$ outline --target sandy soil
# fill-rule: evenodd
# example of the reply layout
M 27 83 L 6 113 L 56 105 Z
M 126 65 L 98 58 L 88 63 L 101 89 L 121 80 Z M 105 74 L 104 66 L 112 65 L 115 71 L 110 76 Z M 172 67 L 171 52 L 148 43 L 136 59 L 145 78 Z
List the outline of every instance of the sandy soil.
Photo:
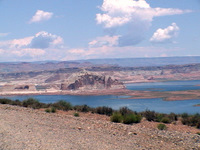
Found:
M 200 136 L 196 134 L 200 130 L 190 127 L 181 125 L 177 121 L 177 125 L 171 124 L 167 125 L 168 129 L 166 132 L 156 129 L 157 123 L 147 121 L 143 120 L 142 123 L 130 125 L 119 124 L 110 122 L 108 117 L 100 115 L 87 113 L 80 113 L 80 117 L 74 117 L 72 112 L 64 112 L 60 111 L 54 114 L 47 113 L 42 110 L 35 110 L 21 107 L 6 105 L 0 105 L 0 150 L 50 150 L 48 149 L 56 150 L 72 149 L 75 150 L 109 150 L 113 149 L 120 150 L 158 150 L 156 149 L 163 150 L 200 150 Z

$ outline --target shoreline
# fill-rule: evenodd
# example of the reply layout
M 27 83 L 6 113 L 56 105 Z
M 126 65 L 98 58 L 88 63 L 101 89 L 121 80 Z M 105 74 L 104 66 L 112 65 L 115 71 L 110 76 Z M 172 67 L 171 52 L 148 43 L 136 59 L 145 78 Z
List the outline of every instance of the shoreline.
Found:
M 23 91 L 11 92 L 0 92 L 0 96 L 15 96 L 32 95 L 123 95 L 127 94 L 131 92 L 131 90 L 125 89 L 115 89 L 109 90 L 111 89 L 107 90 L 106 89 L 104 90 L 87 90 L 83 91 L 79 90 L 75 91 L 25 91 L 21 92 Z
M 180 91 L 137 91 L 126 89 L 106 89 L 104 90 L 87 90 L 83 91 L 79 90 L 75 91 L 33 91 L 25 91 L 5 92 L 0 92 L 0 95 L 1 97 L 6 96 L 23 96 L 30 95 L 28 96 L 41 95 L 69 95 L 86 96 L 90 96 L 107 95 L 126 96 L 130 96 L 127 98 L 121 98 L 124 99 L 145 99 L 160 98 L 164 100 L 165 101 L 174 101 L 193 100 L 200 100 L 200 90 L 196 90 Z

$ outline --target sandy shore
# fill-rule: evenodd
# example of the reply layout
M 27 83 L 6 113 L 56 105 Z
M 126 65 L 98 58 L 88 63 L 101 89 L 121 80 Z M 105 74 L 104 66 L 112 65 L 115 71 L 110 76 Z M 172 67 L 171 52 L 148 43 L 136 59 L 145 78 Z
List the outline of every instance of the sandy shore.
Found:
M 108 117 L 95 114 L 88 114 L 80 113 L 80 117 L 74 117 L 72 112 L 62 112 L 60 111 L 54 114 L 46 113 L 42 110 L 35 110 L 21 107 L 6 105 L 0 105 L 0 150 L 50 150 L 48 149 L 58 150 L 70 149 L 77 150 L 109 150 L 113 149 L 118 150 L 127 150 L 158 149 L 167 150 L 172 149 L 176 150 L 191 149 L 197 150 L 200 149 L 200 136 L 195 133 L 200 131 L 200 130 L 191 127 L 180 125 L 177 121 L 177 125 L 169 124 L 167 132 L 156 129 L 157 123 L 145 121 L 145 120 L 138 124 L 127 125 L 110 122 Z

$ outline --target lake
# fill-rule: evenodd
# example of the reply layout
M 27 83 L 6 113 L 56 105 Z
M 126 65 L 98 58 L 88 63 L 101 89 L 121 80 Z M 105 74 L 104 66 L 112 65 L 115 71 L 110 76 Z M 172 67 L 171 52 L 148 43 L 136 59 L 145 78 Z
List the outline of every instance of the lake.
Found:
M 192 114 L 196 113 L 200 113 L 200 107 L 194 107 L 194 105 L 199 104 L 200 104 L 200 100 L 195 100 L 173 101 L 164 101 L 160 98 L 146 99 L 124 99 L 128 97 L 126 96 L 116 96 L 112 95 L 94 96 L 85 96 L 63 95 L 35 95 L 31 96 L 6 96 L 6 98 L 9 98 L 15 100 L 17 99 L 22 100 L 32 97 L 37 99 L 41 102 L 47 103 L 51 103 L 55 102 L 59 100 L 65 100 L 73 104 L 74 105 L 81 105 L 86 104 L 92 107 L 104 106 L 108 106 L 113 108 L 114 109 L 118 109 L 121 107 L 126 106 L 131 109 L 138 112 L 143 111 L 147 109 L 157 111 L 155 112 L 168 113 L 172 112 L 177 113 L 182 113 L 186 112 Z M 148 83 L 140 83 L 128 84 L 126 85 L 128 89 L 135 90 L 140 90 L 145 91 L 143 90 L 158 91 L 165 91 L 186 90 L 191 90 L 200 89 L 200 86 L 195 85 L 200 84 L 200 80 L 196 80 L 194 81 L 170 81 L 166 82 Z

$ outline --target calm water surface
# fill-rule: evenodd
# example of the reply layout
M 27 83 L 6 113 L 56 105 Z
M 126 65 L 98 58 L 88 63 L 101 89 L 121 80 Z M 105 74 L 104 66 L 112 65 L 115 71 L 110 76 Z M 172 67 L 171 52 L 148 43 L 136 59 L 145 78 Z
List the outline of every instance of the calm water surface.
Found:
M 6 97 L 15 100 L 17 99 L 22 100 L 32 97 L 37 99 L 41 102 L 47 103 L 51 103 L 55 102 L 59 100 L 65 100 L 73 104 L 74 105 L 81 105 L 86 104 L 93 107 L 104 106 L 108 106 L 113 108 L 114 109 L 118 109 L 121 107 L 126 106 L 131 109 L 135 111 L 143 111 L 147 109 L 157 111 L 157 112 L 168 113 L 172 112 L 177 113 L 183 113 L 185 112 L 193 114 L 194 113 L 200 113 L 200 107 L 194 107 L 194 105 L 199 104 L 200 104 L 200 100 L 195 100 L 173 101 L 163 101 L 163 100 L 159 98 L 149 99 L 123 99 L 128 97 L 124 96 L 114 96 L 110 95 L 100 96 L 81 96 L 61 95 L 36 95 L 32 96 L 8 96 Z M 127 88 L 133 90 L 145 90 L 164 91 L 185 90 L 200 89 L 200 87 L 194 85 L 200 84 L 199 80 L 196 81 L 172 81 L 168 82 L 148 83 L 141 83 L 129 84 L 128 83 Z

